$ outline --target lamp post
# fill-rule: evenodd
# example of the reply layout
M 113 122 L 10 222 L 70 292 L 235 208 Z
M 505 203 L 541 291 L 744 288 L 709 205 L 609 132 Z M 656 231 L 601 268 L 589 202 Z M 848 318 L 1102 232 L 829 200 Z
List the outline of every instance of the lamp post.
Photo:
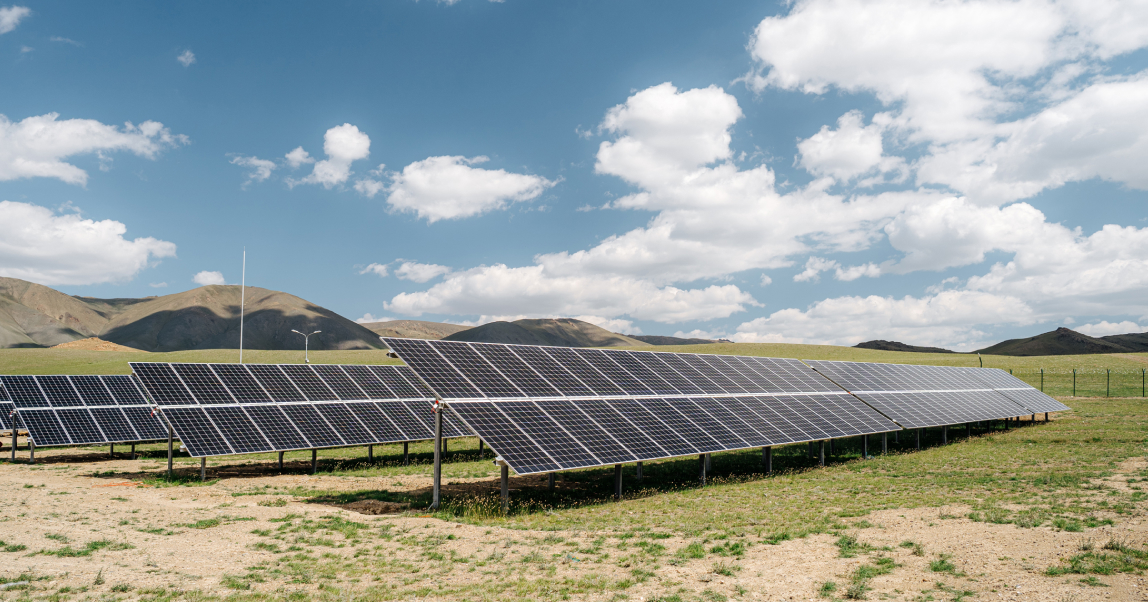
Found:
M 321 333 L 321 331 L 315 331 L 309 334 L 305 334 L 297 330 L 292 329 L 292 332 L 299 334 L 305 338 L 305 363 L 309 363 L 309 336 L 316 334 Z

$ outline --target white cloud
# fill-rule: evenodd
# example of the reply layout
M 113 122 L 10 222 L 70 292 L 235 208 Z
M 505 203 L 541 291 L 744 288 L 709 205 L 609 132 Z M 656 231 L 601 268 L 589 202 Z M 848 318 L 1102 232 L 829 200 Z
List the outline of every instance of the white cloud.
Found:
M 502 208 L 511 203 L 533 200 L 558 183 L 539 176 L 511 173 L 501 169 L 493 170 L 471 167 L 488 161 L 487 157 L 438 156 L 407 165 L 401 173 L 393 174 L 387 201 L 393 210 L 413 212 L 430 223 L 444 219 L 455 219 L 473 216 Z
M 367 178 L 355 181 L 353 186 L 356 191 L 370 199 L 387 189 L 387 185 L 383 182 L 378 180 Z
M 30 15 L 31 11 L 28 7 L 20 6 L 9 6 L 7 7 L 0 7 L 0 35 L 13 31 L 23 19 Z
M 838 119 L 838 129 L 832 130 L 825 126 L 815 135 L 798 143 L 799 165 L 818 177 L 831 177 L 844 182 L 873 171 L 882 173 L 895 171 L 899 174 L 895 181 L 903 180 L 909 174 L 903 158 L 883 156 L 883 125 L 874 122 L 868 126 L 863 125 L 863 115 L 858 111 L 850 111 Z M 878 183 L 879 179 L 871 179 L 864 184 Z
M 224 278 L 221 272 L 217 271 L 201 271 L 193 276 L 193 282 L 202 286 L 213 285 L 221 285 L 225 284 Z
M 127 229 L 123 223 L 111 220 L 97 221 L 83 218 L 77 214 L 57 215 L 47 208 L 25 203 L 0 201 L 0 276 L 24 279 L 46 285 L 80 285 L 127 281 L 144 269 L 152 259 L 175 256 L 176 246 L 172 243 L 149 237 L 129 240 L 123 237 Z
M 169 285 L 168 284 L 167 282 L 161 282 L 157 283 L 149 283 L 148 287 L 155 288 L 165 288 Z
M 288 180 L 288 184 L 292 186 L 300 184 L 320 184 L 329 189 L 346 182 L 352 173 L 350 169 L 351 162 L 369 157 L 370 137 L 351 124 L 345 123 L 327 130 L 324 136 L 324 151 L 328 158 L 315 163 L 312 173 L 300 180 Z M 308 154 L 299 147 L 287 155 L 288 161 L 295 167 L 311 160 Z
M 836 261 L 818 257 L 809 257 L 804 267 L 803 271 L 793 277 L 794 282 L 809 282 L 807 281 L 817 282 L 820 278 L 820 273 L 838 267 L 838 262 Z
M 446 266 L 431 264 L 425 264 L 414 262 L 403 262 L 399 267 L 395 269 L 395 274 L 398 278 L 419 283 L 424 283 L 428 281 L 451 272 L 451 268 Z
M 830 298 L 815 303 L 805 310 L 787 308 L 742 324 L 730 338 L 737 342 L 771 342 L 848 345 L 875 339 L 896 340 L 910 344 L 946 347 L 959 350 L 970 350 L 984 346 L 987 333 L 980 329 L 987 325 L 1027 325 L 1036 321 L 1033 311 L 1025 302 L 1015 297 L 968 291 L 945 291 L 935 295 L 919 298 L 908 296 L 899 299 L 879 296 Z
M 304 150 L 302 146 L 299 146 L 285 155 L 285 157 L 292 168 L 297 168 L 304 164 L 310 164 L 316 161 Z
M 190 50 L 186 50 L 182 53 L 176 57 L 177 61 L 181 63 L 184 67 L 188 67 L 196 62 L 196 57 L 194 53 Z
M 426 291 L 399 294 L 386 304 L 387 311 L 416 316 L 426 313 L 464 315 L 517 315 L 533 317 L 550 317 L 556 315 L 594 315 L 612 318 L 625 314 L 637 319 L 673 322 L 725 317 L 754 303 L 752 297 L 731 285 L 684 290 L 669 286 L 660 288 L 648 282 L 625 277 L 591 276 L 552 277 L 540 266 L 509 268 L 503 264 L 453 272 Z
M 49 40 L 53 42 L 64 43 L 78 47 L 83 47 L 84 44 L 75 40 L 59 36 L 52 36 Z
M 261 182 L 268 179 L 277 166 L 273 161 L 260 159 L 255 156 L 246 157 L 244 156 L 236 156 L 231 159 L 230 163 L 251 169 L 246 180 L 243 185 L 245 187 L 253 182 Z
M 680 338 L 697 338 L 714 340 L 723 338 L 727 338 L 728 335 L 723 331 L 707 331 L 699 329 L 695 329 L 687 332 L 683 331 L 676 331 L 672 336 Z
M 631 320 L 612 318 L 608 318 L 592 315 L 580 315 L 576 316 L 572 316 L 572 318 L 593 324 L 609 331 L 626 335 L 638 335 L 642 334 L 641 328 L 635 326 Z
M 163 149 L 188 143 L 187 136 L 173 134 L 159 122 L 147 121 L 137 126 L 129 122 L 119 128 L 93 120 L 81 119 L 59 120 L 56 112 L 12 122 L 6 116 L 0 115 L 0 181 L 37 177 L 52 177 L 71 184 L 86 185 L 88 175 L 85 171 L 65 161 L 69 157 L 96 153 L 105 164 L 111 160 L 105 153 L 113 151 L 125 151 L 153 160 Z
M 381 277 L 386 277 L 388 274 L 388 268 L 387 264 L 371 263 L 359 272 L 360 275 L 370 273 L 376 274 Z
M 370 313 L 365 313 L 363 316 L 355 320 L 355 322 L 361 324 L 378 322 L 391 321 L 396 318 L 380 316 L 376 316 Z
M 760 285 L 764 287 L 769 285 L 773 282 L 771 278 L 767 275 L 763 274 L 761 277 L 760 281 Z
M 1138 333 L 1148 331 L 1148 327 L 1145 327 L 1135 322 L 1129 321 L 1124 321 L 1113 323 L 1106 321 L 1101 321 L 1097 323 L 1084 324 L 1074 328 L 1074 330 L 1093 337 L 1100 337 L 1112 335 Z

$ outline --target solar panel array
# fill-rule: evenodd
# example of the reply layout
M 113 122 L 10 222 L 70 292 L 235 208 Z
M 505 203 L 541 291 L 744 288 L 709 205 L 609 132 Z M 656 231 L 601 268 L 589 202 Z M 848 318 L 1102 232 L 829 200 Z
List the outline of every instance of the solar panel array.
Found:
M 15 407 L 2 384 L 0 382 L 0 431 L 10 431 L 12 428 L 12 423 Z
M 382 339 L 447 403 L 447 407 L 472 429 L 519 475 L 895 431 L 900 427 L 797 360 L 768 358 L 436 341 L 386 338 Z
M 140 363 L 131 363 L 132 369 L 190 454 L 197 457 L 350 446 L 434 439 L 432 404 L 434 394 L 405 366 Z M 470 432 L 452 420 L 444 420 L 443 437 L 469 436 Z
M 105 376 L 53 376 L 0 376 L 0 386 L 19 420 L 19 426 L 27 429 L 33 443 L 38 446 L 90 445 L 104 443 L 128 443 L 159 440 L 167 437 L 167 429 L 155 415 L 149 403 L 131 375 Z M 6 427 L 11 428 L 11 418 Z
M 1063 411 L 1067 407 L 1003 371 L 991 369 L 806 360 L 808 365 L 906 428 L 921 428 L 1007 418 L 1040 412 Z

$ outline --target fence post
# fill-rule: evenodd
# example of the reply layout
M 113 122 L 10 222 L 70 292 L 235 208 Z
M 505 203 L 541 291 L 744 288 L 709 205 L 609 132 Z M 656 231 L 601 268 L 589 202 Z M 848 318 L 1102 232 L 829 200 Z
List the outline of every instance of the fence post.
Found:
M 1145 375 L 1146 369 L 1142 368 L 1142 397 L 1145 397 Z
M 1042 367 L 1040 370 L 1040 389 L 1042 393 L 1043 391 L 1044 379 L 1044 371 Z
M 1110 377 L 1111 371 L 1110 369 L 1106 369 L 1106 397 L 1110 397 Z
M 1073 395 L 1071 396 L 1075 397 L 1076 395 L 1076 369 L 1073 369 Z

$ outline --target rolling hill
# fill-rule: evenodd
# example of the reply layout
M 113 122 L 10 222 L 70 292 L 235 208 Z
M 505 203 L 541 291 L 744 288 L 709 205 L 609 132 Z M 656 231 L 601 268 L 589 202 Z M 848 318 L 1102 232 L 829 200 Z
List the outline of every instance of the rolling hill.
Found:
M 1133 341 L 1144 341 L 1147 335 L 1117 335 L 1099 338 L 1091 337 L 1064 327 L 1029 338 L 1007 340 L 992 346 L 976 351 L 975 353 L 1018 356 L 1073 355 L 1107 353 L 1127 353 L 1146 350 L 1122 344 L 1116 341 L 1128 340 L 1133 345 L 1141 344 Z
M 16 279 L 0 278 L 0 347 L 45 347 L 91 337 L 146 351 L 165 351 L 239 348 L 240 286 L 212 285 L 170 295 L 137 299 L 101 299 L 68 296 L 53 289 Z M 311 338 L 311 349 L 365 349 L 381 347 L 381 343 L 373 332 L 331 311 L 290 294 L 247 286 L 244 347 L 250 349 L 303 349 L 303 338 L 290 330 L 295 329 L 307 332 L 321 330 L 322 334 Z
M 653 335 L 630 335 L 630 337 L 649 345 L 663 346 L 674 345 L 686 345 L 713 344 L 719 342 L 714 340 L 697 338 L 683 338 L 671 336 Z
M 555 319 L 524 319 L 511 322 L 498 321 L 458 332 L 442 338 L 441 340 L 573 347 L 609 347 L 646 345 L 641 341 L 608 331 L 590 323 L 570 318 L 559 318 Z
M 956 353 L 950 350 L 934 347 L 927 347 L 910 345 L 896 341 L 874 340 L 860 343 L 854 346 L 857 348 L 890 351 L 912 352 L 923 353 Z
M 473 327 L 444 323 L 413 320 L 394 320 L 381 322 L 361 323 L 360 325 L 374 332 L 378 335 L 399 338 L 410 338 L 436 340 Z

